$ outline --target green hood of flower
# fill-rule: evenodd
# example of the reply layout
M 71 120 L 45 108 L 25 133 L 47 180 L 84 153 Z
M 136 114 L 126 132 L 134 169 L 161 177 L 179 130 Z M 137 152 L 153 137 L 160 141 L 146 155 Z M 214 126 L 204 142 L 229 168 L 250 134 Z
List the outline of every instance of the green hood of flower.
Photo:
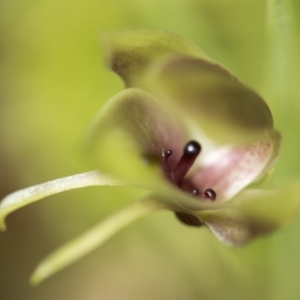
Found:
M 127 88 L 111 99 L 102 109 L 91 125 L 85 143 L 85 150 L 93 162 L 92 166 L 104 172 L 118 176 L 133 185 L 152 190 L 166 207 L 176 212 L 184 212 L 198 217 L 225 243 L 240 245 L 257 235 L 275 228 L 276 222 L 266 226 L 264 219 L 260 227 L 258 218 L 246 217 L 241 204 L 234 204 L 248 195 L 244 188 L 264 177 L 271 167 L 279 152 L 280 134 L 274 129 L 272 115 L 267 105 L 259 95 L 241 83 L 223 67 L 210 59 L 203 50 L 191 43 L 171 33 L 160 30 L 134 30 L 105 35 L 107 65 L 123 79 Z M 185 145 L 189 140 L 197 140 L 201 145 L 203 151 L 187 175 L 187 179 L 201 192 L 210 187 L 216 191 L 218 197 L 214 203 L 196 199 L 174 186 L 164 175 L 161 157 L 162 149 L 172 149 L 170 168 L 174 168 L 179 160 Z M 256 192 L 254 198 L 264 198 L 264 191 Z

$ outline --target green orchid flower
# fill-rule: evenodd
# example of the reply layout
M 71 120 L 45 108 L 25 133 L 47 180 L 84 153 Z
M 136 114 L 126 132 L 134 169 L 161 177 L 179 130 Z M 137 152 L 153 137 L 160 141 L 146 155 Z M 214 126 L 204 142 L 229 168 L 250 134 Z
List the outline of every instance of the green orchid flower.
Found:
M 31 279 L 32 284 L 36 284 L 95 249 L 128 224 L 155 211 L 163 209 L 174 212 L 178 220 L 189 226 L 209 228 L 218 239 L 228 245 L 242 245 L 259 235 L 268 233 L 286 224 L 294 217 L 299 205 L 299 187 L 292 183 L 279 189 L 257 188 L 263 179 L 268 175 L 279 152 L 281 138 L 279 132 L 274 129 L 272 115 L 267 105 L 259 95 L 241 83 L 226 69 L 209 58 L 205 52 L 192 43 L 174 34 L 161 30 L 135 30 L 106 34 L 103 39 L 108 67 L 120 76 L 127 87 L 108 101 L 93 121 L 84 139 L 81 150 L 89 160 L 92 171 L 55 180 L 14 192 L 3 199 L 0 206 L 0 226 L 5 229 L 4 219 L 10 213 L 26 205 L 51 195 L 72 189 L 90 186 L 117 186 L 128 185 L 148 191 L 147 195 L 122 210 L 102 221 L 90 230 L 48 256 L 36 269 Z

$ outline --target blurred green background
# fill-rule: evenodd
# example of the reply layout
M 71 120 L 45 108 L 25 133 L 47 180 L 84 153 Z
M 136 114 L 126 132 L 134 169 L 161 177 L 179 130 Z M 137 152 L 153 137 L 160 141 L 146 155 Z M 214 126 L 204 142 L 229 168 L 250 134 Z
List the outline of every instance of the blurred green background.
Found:
M 226 66 L 245 83 L 264 95 L 274 114 L 275 121 L 284 138 L 282 151 L 274 177 L 274 183 L 290 180 L 300 175 L 300 121 L 298 116 L 300 109 L 298 81 L 300 66 L 297 49 L 300 23 L 295 24 L 289 40 L 274 39 L 272 46 L 267 45 L 267 2 L 260 0 L 113 0 L 107 1 L 85 0 L 3 0 L 0 7 L 0 198 L 17 189 L 48 180 L 73 174 L 82 171 L 74 158 L 75 149 L 89 121 L 107 100 L 123 88 L 122 82 L 113 74 L 104 69 L 100 37 L 101 32 L 121 28 L 158 28 L 170 30 L 191 40 L 200 46 L 213 58 Z M 57 195 L 20 210 L 8 217 L 8 231 L 0 234 L 0 300 L 97 299 L 158 299 L 186 300 L 203 299 L 243 299 L 292 300 L 300 298 L 299 284 L 300 276 L 300 221 L 299 216 L 292 225 L 273 234 L 256 240 L 246 247 L 234 249 L 222 245 L 205 229 L 192 229 L 180 225 L 170 213 L 162 212 L 133 224 L 92 254 L 34 288 L 28 285 L 29 276 L 39 261 L 52 250 L 82 232 L 102 218 L 139 196 L 142 192 L 127 188 L 107 188 L 82 189 Z M 294 19 L 300 19 L 300 4 L 295 0 L 290 7 Z M 279 61 L 276 55 L 277 47 L 284 50 Z M 288 14 L 283 14 L 283 24 Z M 285 45 L 290 53 L 284 53 Z

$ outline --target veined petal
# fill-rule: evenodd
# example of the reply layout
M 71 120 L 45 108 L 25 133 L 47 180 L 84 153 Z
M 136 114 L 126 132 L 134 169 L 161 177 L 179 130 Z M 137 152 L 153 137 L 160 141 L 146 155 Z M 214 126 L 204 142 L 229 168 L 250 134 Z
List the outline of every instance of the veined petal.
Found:
M 160 100 L 172 105 L 176 106 L 178 111 L 182 113 L 182 117 L 189 116 L 192 124 L 199 127 L 211 138 L 223 143 L 243 143 L 263 138 L 271 132 L 273 132 L 273 121 L 271 113 L 267 105 L 262 98 L 250 89 L 241 84 L 238 80 L 225 69 L 219 65 L 210 61 L 204 59 L 186 56 L 179 56 L 175 56 L 154 61 L 148 68 L 143 77 L 141 77 L 139 85 L 157 96 Z
M 12 193 L 7 196 L 1 201 L 0 206 L 0 230 L 6 230 L 5 220 L 6 216 L 12 212 L 22 207 L 51 195 L 63 192 L 68 190 L 91 186 L 105 186 L 114 185 L 112 186 L 127 185 L 124 181 L 119 180 L 107 175 L 102 174 L 97 171 L 88 172 L 57 179 L 40 184 L 29 187 Z
M 116 73 L 123 79 L 127 86 L 135 86 L 134 83 L 138 76 L 139 77 L 149 63 L 153 60 L 166 55 L 173 54 L 183 54 L 195 57 L 203 57 L 209 59 L 203 50 L 191 42 L 184 39 L 180 36 L 164 30 L 139 29 L 137 30 L 130 30 L 115 32 L 103 35 L 103 41 L 106 59 L 108 67 Z
M 211 149 L 208 153 L 204 153 L 199 161 L 196 169 L 192 175 L 190 181 L 200 190 L 204 190 L 208 187 L 212 188 L 218 195 L 217 201 L 230 199 L 248 185 L 261 179 L 269 170 L 278 154 L 280 142 L 280 135 L 278 134 L 272 137 L 266 138 L 247 145 L 231 146 L 227 146 L 219 147 L 215 149 Z
M 242 245 L 248 242 L 256 236 L 268 233 L 289 223 L 293 220 L 299 211 L 300 207 L 300 191 L 299 182 L 294 182 L 279 190 L 255 190 L 251 189 L 243 191 L 239 194 L 230 202 L 226 208 L 214 211 L 203 211 L 198 214 L 220 241 L 226 244 L 237 246 Z
M 103 244 L 115 234 L 125 227 L 137 220 L 163 207 L 160 202 L 158 202 L 151 196 L 132 203 L 132 204 L 127 207 L 103 220 L 83 234 L 56 250 L 45 258 L 36 268 L 30 280 L 31 284 L 35 285 L 39 283 L 60 270 L 77 261 Z

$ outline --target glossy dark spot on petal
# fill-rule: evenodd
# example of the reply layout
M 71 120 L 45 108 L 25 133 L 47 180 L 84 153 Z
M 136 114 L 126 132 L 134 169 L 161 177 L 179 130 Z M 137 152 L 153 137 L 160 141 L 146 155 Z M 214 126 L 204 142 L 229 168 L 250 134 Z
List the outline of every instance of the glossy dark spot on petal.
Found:
M 192 195 L 198 195 L 199 194 L 199 190 L 195 188 L 195 189 L 192 190 Z
M 203 198 L 204 198 L 210 201 L 214 201 L 216 198 L 216 192 L 212 189 L 206 189 L 204 193 L 203 194 Z
M 196 156 L 196 158 L 201 151 L 201 145 L 196 141 L 191 141 L 187 143 L 184 149 L 184 157 L 192 157 Z
M 163 157 L 165 161 L 169 158 L 172 154 L 173 153 L 171 149 L 165 150 L 163 149 L 162 153 L 162 157 Z

